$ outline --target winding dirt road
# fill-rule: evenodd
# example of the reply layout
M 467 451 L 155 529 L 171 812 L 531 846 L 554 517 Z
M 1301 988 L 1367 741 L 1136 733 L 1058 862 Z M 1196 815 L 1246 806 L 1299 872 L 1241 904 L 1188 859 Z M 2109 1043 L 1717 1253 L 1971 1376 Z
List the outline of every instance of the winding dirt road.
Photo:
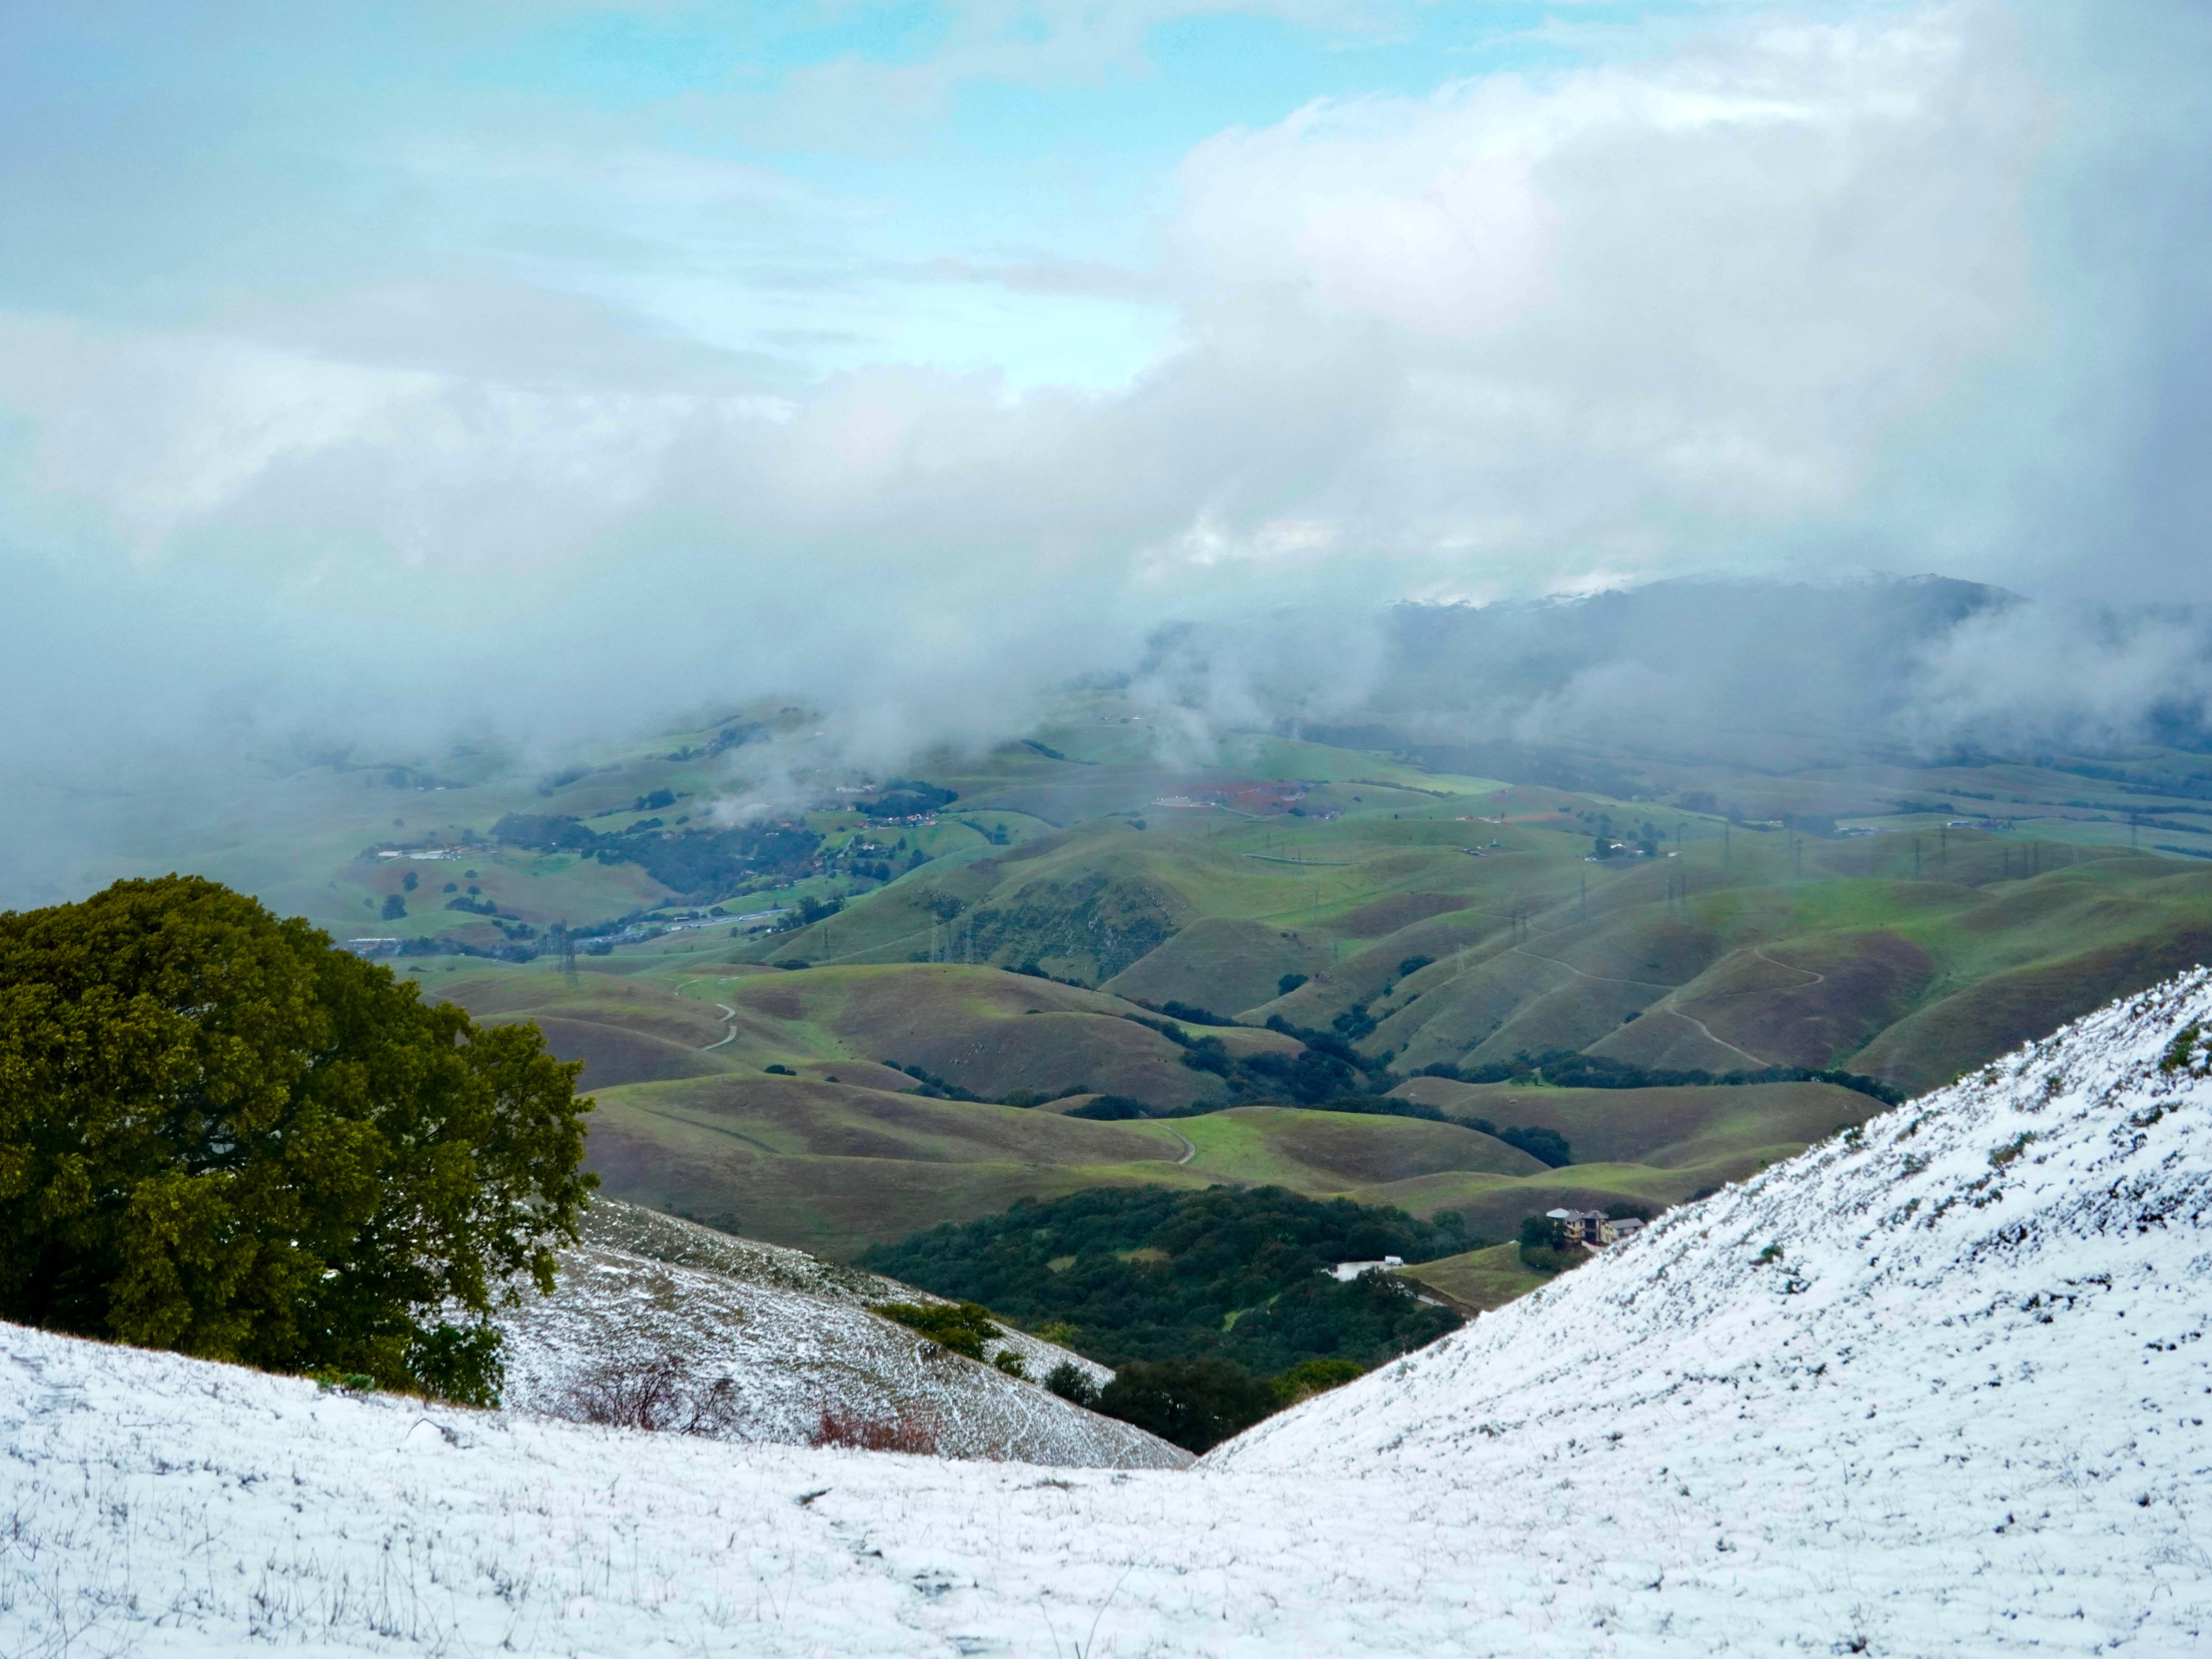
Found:
M 734 1040 L 736 1034 L 734 1025 L 738 1012 L 729 1005 L 716 1002 L 712 1004 L 724 1014 L 724 1035 L 715 1042 L 702 1046 L 701 1052 L 709 1052 L 721 1047 Z M 702 977 L 682 982 L 671 993 L 672 996 L 681 997 L 683 991 L 692 983 L 705 982 Z
M 1808 988 L 1813 984 L 1825 982 L 1826 976 L 1790 964 L 1782 963 L 1766 954 L 1763 947 L 1753 946 L 1752 954 L 1761 961 L 1791 972 L 1809 976 L 1805 984 L 1778 988 L 1790 990 Z
M 1662 1002 L 1655 1003 L 1643 1012 L 1665 1014 L 1686 1021 L 1715 1046 L 1741 1056 L 1759 1068 L 1773 1064 L 1738 1046 L 1718 1038 L 1704 1022 Z M 1511 948 L 1511 952 L 1561 967 L 1578 976 L 1598 982 L 1630 984 L 1669 992 L 1679 988 L 1657 982 L 1589 974 L 1560 959 L 1546 957 L 1516 944 Z M 1789 964 L 1774 963 L 1779 968 Z M 1801 973 L 1810 970 L 1791 969 Z

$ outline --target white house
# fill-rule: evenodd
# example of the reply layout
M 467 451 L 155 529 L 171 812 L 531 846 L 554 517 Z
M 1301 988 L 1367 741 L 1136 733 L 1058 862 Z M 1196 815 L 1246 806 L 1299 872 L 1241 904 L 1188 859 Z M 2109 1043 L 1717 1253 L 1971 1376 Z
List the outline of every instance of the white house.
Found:
M 1379 1260 L 1340 1262 L 1323 1270 L 1339 1282 L 1349 1282 L 1366 1274 L 1389 1271 L 1404 1266 L 1403 1257 L 1396 1255 L 1388 1255 Z

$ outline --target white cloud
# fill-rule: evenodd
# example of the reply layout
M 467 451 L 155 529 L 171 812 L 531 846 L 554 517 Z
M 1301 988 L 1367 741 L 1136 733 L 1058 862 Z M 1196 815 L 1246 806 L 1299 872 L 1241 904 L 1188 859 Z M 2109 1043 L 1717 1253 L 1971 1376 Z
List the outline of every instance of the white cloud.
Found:
M 1686 59 L 1583 70 L 1541 82 L 1496 79 L 1451 86 L 1435 98 L 1316 105 L 1270 130 L 1223 135 L 1189 158 L 1177 239 L 1198 274 L 1237 293 L 1272 288 L 1324 319 L 1377 321 L 1376 376 L 1398 375 L 1393 453 L 1421 473 L 1402 500 L 1432 499 L 1437 517 L 1405 524 L 1412 540 L 1479 543 L 1499 530 L 1560 546 L 1599 536 L 1615 547 L 1678 541 L 1699 520 L 1740 531 L 1850 508 L 1881 460 L 1884 434 L 2018 343 L 2034 302 L 2023 201 L 2049 128 L 2048 99 L 1988 14 L 1946 8 L 1885 26 L 1774 27 L 1732 36 Z
M 72 639 L 60 612 L 112 617 L 111 637 L 156 640 L 182 613 L 212 641 L 206 658 L 124 652 L 76 718 L 126 723 L 230 687 L 267 708 L 373 709 L 394 729 L 486 715 L 542 728 L 626 722 L 709 696 L 775 689 L 814 696 L 872 757 L 940 734 L 975 739 L 1019 722 L 1052 678 L 1130 661 L 1160 622 L 1277 607 L 1338 619 L 1395 594 L 1484 598 L 1716 568 L 1779 573 L 1865 563 L 2002 580 L 2030 563 L 2080 587 L 2104 559 L 2138 592 L 2202 581 L 2168 512 L 2115 518 L 2115 501 L 2175 502 L 2179 466 L 2146 467 L 2146 429 L 2173 455 L 2206 381 L 2200 219 L 2175 211 L 2206 137 L 2112 89 L 2171 82 L 2155 30 L 2123 37 L 2101 64 L 2071 48 L 2080 8 L 1888 7 L 1843 24 L 1731 23 L 1690 44 L 1577 70 L 1449 85 L 1433 96 L 1322 102 L 1194 149 L 1162 240 L 1185 299 L 1178 346 L 1121 390 L 1021 389 L 1004 376 L 877 361 L 820 381 L 727 347 L 750 329 L 926 330 L 825 255 L 815 297 L 779 316 L 713 268 L 709 241 L 663 238 L 629 270 L 607 249 L 599 299 L 535 273 L 390 269 L 299 298 L 234 281 L 219 327 L 117 326 L 21 313 L 0 320 L 0 458 L 16 558 L 43 563 L 17 634 Z M 652 210 L 781 210 L 772 188 L 746 169 L 666 169 L 626 145 L 550 170 L 596 201 L 634 186 Z M 962 337 L 988 343 L 1014 274 L 1062 286 L 1075 266 L 1024 253 L 1000 272 L 961 254 L 932 287 L 969 297 Z M 62 659 L 17 640 L 0 689 L 20 693 Z M 1099 325 L 1075 292 L 1047 297 L 1071 330 Z

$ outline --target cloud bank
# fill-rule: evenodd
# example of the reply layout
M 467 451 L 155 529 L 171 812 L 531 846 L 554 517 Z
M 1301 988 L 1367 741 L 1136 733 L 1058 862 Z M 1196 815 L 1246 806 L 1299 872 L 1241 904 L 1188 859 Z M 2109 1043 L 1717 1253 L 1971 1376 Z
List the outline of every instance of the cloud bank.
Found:
M 1327 700 L 1350 703 L 1373 678 L 1375 641 L 1344 620 L 1393 599 L 1477 600 L 1597 588 L 1698 571 L 1802 577 L 1879 566 L 1999 582 L 2050 599 L 2203 600 L 2212 127 L 2197 119 L 2212 29 L 2196 7 L 1872 3 L 1599 32 L 1591 49 L 1407 95 L 1332 96 L 1197 143 L 1173 170 L 1147 241 L 1116 262 L 944 247 L 932 293 L 1031 289 L 1048 308 L 1083 289 L 1160 307 L 1173 343 L 1126 385 L 1064 388 L 899 353 L 884 294 L 818 260 L 822 226 L 855 207 L 760 165 L 702 162 L 578 126 L 556 143 L 423 133 L 365 175 L 378 189 L 518 220 L 506 243 L 453 249 L 410 231 L 363 264 L 297 251 L 368 242 L 346 192 L 264 171 L 237 186 L 296 215 L 247 229 L 219 200 L 214 138 L 154 228 L 207 213 L 170 283 L 137 274 L 105 303 L 27 279 L 0 298 L 0 548 L 13 601 L 0 627 L 0 691 L 25 715 L 0 742 L 0 772 L 54 781 L 88 760 L 313 729 L 404 747 L 485 725 L 542 746 L 617 734 L 706 701 L 771 693 L 810 699 L 861 765 L 1018 729 L 1055 681 L 1137 665 L 1166 625 L 1293 614 L 1303 651 L 1338 658 Z M 54 146 L 14 161 L 3 196 L 75 251 L 88 295 L 145 203 L 124 161 Z M 2187 658 L 2075 642 L 2037 655 L 2080 671 L 2001 695 L 2022 721 L 2063 721 L 2075 698 L 2114 732 L 2169 694 Z M 1267 712 L 1267 671 L 1254 668 L 1189 699 L 1224 720 Z M 800 348 L 840 316 L 890 348 L 827 370 Z M 1970 639 L 1930 672 L 1968 702 L 2012 681 L 1960 664 L 2005 653 Z M 1065 329 L 1082 317 L 1045 308 L 1008 331 Z M 812 282 L 832 297 L 779 311 Z

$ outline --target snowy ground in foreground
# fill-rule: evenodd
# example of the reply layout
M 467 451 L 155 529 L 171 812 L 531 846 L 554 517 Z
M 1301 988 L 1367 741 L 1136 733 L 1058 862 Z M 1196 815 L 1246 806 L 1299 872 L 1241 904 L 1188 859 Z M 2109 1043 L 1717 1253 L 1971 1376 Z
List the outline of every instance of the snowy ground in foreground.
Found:
M 658 1654 L 1893 1654 L 2212 1650 L 2212 1382 L 2203 1338 L 2212 1268 L 2212 1083 L 2157 1065 L 2175 1029 L 2212 1014 L 2212 977 L 2202 974 L 2100 1014 L 1986 1072 L 1665 1219 L 1642 1238 L 1413 1357 L 1261 1427 L 1187 1472 L 1072 1471 L 705 1443 L 315 1395 L 313 1385 L 0 1328 L 0 1652 L 201 1654 L 280 1644 L 308 1650 Z

